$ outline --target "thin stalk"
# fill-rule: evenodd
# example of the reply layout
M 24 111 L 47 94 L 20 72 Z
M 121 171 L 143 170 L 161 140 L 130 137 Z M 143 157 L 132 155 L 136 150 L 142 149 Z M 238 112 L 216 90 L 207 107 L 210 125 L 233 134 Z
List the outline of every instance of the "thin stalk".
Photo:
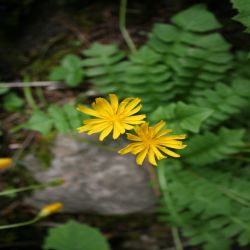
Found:
M 175 208 L 172 200 L 170 196 L 170 194 L 168 190 L 168 183 L 165 175 L 164 168 L 163 166 L 159 166 L 158 169 L 158 176 L 160 188 L 161 188 L 164 201 L 169 210 L 169 212 L 175 219 L 178 223 L 180 221 L 178 215 L 178 214 Z M 171 229 L 174 242 L 176 250 L 183 250 L 183 248 L 177 227 L 172 227 Z
M 46 107 L 47 106 L 47 102 L 43 93 L 43 91 L 41 87 L 37 87 L 36 89 L 36 93 L 40 101 L 43 105 L 44 106 Z
M 24 90 L 24 95 L 27 102 L 30 107 L 34 110 L 38 109 L 38 106 L 36 104 L 34 99 L 32 95 L 31 89 L 28 82 L 25 82 L 23 90 Z
M 63 180 L 54 180 L 52 181 L 47 183 L 41 184 L 37 184 L 31 185 L 27 187 L 18 188 L 14 189 L 7 190 L 0 192 L 0 196 L 4 196 L 14 194 L 12 193 L 17 193 L 27 191 L 41 189 L 45 189 L 43 188 L 50 187 L 60 185 L 63 183 Z
M 120 30 L 124 39 L 132 53 L 136 52 L 136 47 L 128 32 L 126 28 L 126 16 L 127 4 L 127 0 L 121 0 L 120 5 L 119 22 L 119 24 Z
M 40 220 L 42 218 L 39 216 L 37 216 L 31 220 L 23 222 L 13 224 L 5 225 L 0 226 L 0 230 L 2 230 L 7 229 L 20 227 L 29 225 L 34 223 Z

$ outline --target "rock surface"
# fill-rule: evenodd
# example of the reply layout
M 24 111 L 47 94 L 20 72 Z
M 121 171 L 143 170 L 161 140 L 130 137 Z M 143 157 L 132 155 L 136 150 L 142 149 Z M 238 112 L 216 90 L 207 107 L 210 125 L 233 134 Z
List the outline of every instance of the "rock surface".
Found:
M 121 148 L 122 145 L 108 143 L 105 147 L 102 143 L 92 140 L 91 142 L 79 141 L 67 136 L 59 135 L 54 142 L 53 153 L 53 158 L 50 168 L 46 170 L 42 169 L 41 165 L 37 159 L 31 155 L 26 156 L 24 160 L 26 166 L 32 173 L 35 179 L 40 182 L 47 182 L 53 179 L 64 179 L 65 183 L 60 186 L 34 191 L 32 197 L 28 198 L 27 202 L 33 206 L 40 207 L 46 204 L 59 201 L 65 204 L 64 211 L 74 213 L 88 211 L 103 214 L 127 214 L 137 212 L 150 212 L 154 206 L 156 199 L 150 187 L 150 182 L 148 174 L 144 166 L 140 168 L 135 164 L 135 160 L 133 156 L 121 156 L 115 151 L 109 150 L 113 147 Z

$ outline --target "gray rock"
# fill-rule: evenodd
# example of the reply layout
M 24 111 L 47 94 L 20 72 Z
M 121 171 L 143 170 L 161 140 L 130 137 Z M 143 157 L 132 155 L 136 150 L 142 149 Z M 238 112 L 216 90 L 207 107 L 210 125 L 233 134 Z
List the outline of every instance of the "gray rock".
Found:
M 27 202 L 33 206 L 40 207 L 46 204 L 59 201 L 65 204 L 64 211 L 74 213 L 86 211 L 95 212 L 102 214 L 125 214 L 137 212 L 151 212 L 155 204 L 156 198 L 152 191 L 148 174 L 145 167 L 138 167 L 135 163 L 134 156 L 121 156 L 115 151 L 109 150 L 115 145 L 118 149 L 123 146 L 113 142 L 113 141 L 105 145 L 89 136 L 87 138 L 91 138 L 91 143 L 77 140 L 72 137 L 60 135 L 55 140 L 53 151 L 53 159 L 50 168 L 46 170 L 42 169 L 41 165 L 37 159 L 31 155 L 26 156 L 24 160 L 26 166 L 32 173 L 35 179 L 40 182 L 47 182 L 53 179 L 64 179 L 65 183 L 60 186 L 34 191 L 32 197 L 28 198 Z

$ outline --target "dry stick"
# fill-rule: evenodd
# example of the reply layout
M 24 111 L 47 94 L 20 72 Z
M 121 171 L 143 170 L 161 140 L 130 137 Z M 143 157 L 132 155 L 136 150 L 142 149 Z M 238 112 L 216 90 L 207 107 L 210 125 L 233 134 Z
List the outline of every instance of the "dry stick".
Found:
M 126 14 L 127 4 L 127 0 L 121 0 L 120 5 L 119 22 L 119 24 L 120 30 L 122 34 L 124 39 L 132 53 L 136 52 L 136 47 L 128 32 L 126 28 Z
M 29 82 L 29 87 L 48 87 L 52 89 L 55 88 L 61 88 L 66 87 L 63 83 L 55 81 L 32 81 L 34 82 Z M 1 87 L 6 88 L 23 88 L 25 87 L 25 83 L 24 82 L 20 82 L 2 83 L 0 81 L 0 89 Z

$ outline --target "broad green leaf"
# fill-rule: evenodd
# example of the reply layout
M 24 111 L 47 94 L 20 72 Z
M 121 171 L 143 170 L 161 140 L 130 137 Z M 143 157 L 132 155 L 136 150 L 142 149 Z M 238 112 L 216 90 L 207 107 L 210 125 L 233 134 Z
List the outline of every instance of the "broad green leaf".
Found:
M 78 57 L 72 54 L 68 54 L 70 55 L 65 56 L 62 61 L 62 67 L 64 67 L 64 68 L 69 70 L 70 71 L 74 71 L 74 70 L 82 67 L 82 60 Z
M 43 134 L 48 134 L 51 130 L 53 126 L 53 120 L 45 113 L 39 110 L 35 110 L 37 111 L 33 111 L 32 115 L 28 122 L 26 123 L 25 128 L 30 129 L 32 130 L 41 132 Z
M 61 66 L 58 66 L 54 68 L 51 72 L 49 76 L 49 80 L 56 81 L 65 79 L 66 75 L 67 77 L 67 72 L 65 68 Z
M 57 250 L 110 250 L 109 244 L 102 234 L 96 229 L 85 224 L 81 224 L 72 220 L 61 226 L 59 226 L 56 228 L 49 229 L 48 235 L 45 241 L 43 248 L 45 250 L 52 250 L 50 249 Z
M 75 132 L 77 128 L 81 126 L 82 120 L 80 117 L 79 113 L 74 106 L 69 104 L 65 104 L 63 107 L 63 110 L 68 121 L 70 125 L 73 132 Z
M 65 78 L 65 82 L 66 82 L 68 86 L 74 87 L 79 85 L 79 82 L 80 84 L 83 78 L 84 74 L 84 73 L 82 69 L 77 69 L 70 71 Z
M 73 87 L 78 86 L 81 82 L 84 76 L 84 72 L 82 68 L 83 62 L 82 64 L 82 60 L 78 57 L 74 55 L 69 54 L 62 59 L 61 65 L 54 68 L 51 72 L 49 76 L 50 81 L 51 80 L 64 80 L 67 85 L 71 87 Z
M 16 93 L 12 92 L 7 94 L 3 97 L 3 106 L 6 111 L 13 112 L 19 110 L 24 104 L 24 100 L 17 95 Z
M 0 82 L 0 95 L 6 94 L 10 89 L 6 87 L 2 87 Z
M 58 106 L 54 105 L 51 105 L 48 109 L 48 113 L 53 121 L 54 126 L 58 129 L 59 132 L 64 133 L 68 132 L 70 128 L 69 129 L 69 125 L 66 119 L 67 119 L 64 113 L 62 108 Z

